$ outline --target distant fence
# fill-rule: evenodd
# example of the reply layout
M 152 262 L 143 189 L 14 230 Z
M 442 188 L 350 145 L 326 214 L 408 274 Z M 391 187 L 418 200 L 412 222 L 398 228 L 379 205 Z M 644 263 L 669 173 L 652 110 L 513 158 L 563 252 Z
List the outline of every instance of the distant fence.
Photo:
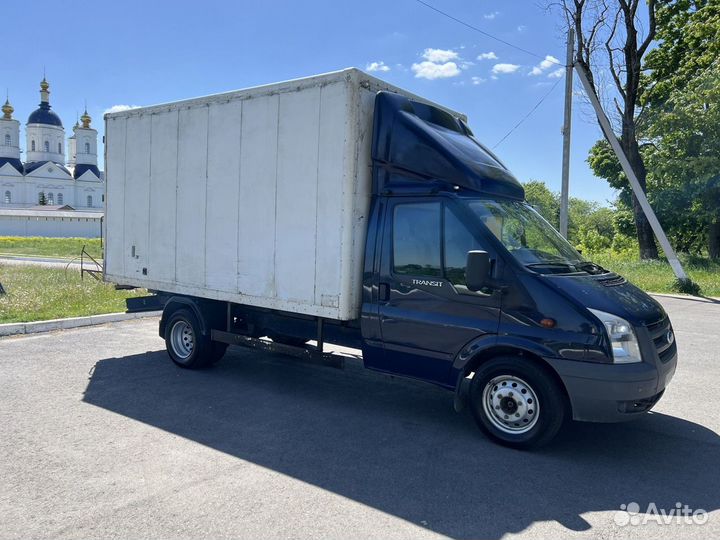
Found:
M 96 238 L 101 237 L 103 212 L 38 210 L 3 209 L 0 213 L 0 236 L 32 236 L 55 237 L 75 237 Z

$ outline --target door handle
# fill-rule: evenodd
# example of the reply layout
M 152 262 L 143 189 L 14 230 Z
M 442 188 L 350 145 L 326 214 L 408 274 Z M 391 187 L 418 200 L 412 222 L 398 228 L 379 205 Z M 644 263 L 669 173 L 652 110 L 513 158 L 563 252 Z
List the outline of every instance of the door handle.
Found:
M 378 288 L 378 297 L 379 301 L 388 301 L 390 297 L 390 288 L 388 283 L 380 282 Z

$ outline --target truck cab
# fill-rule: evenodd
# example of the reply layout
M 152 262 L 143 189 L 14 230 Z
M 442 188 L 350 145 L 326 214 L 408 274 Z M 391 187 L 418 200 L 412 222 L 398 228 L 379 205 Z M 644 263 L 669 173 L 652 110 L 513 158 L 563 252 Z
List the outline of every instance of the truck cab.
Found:
M 620 276 L 586 260 L 525 201 L 522 187 L 495 155 L 478 142 L 461 119 L 394 94 L 380 94 L 376 100 L 373 155 L 374 189 L 367 243 L 362 321 L 364 361 L 367 367 L 429 381 L 459 391 L 469 384 L 469 402 L 479 426 L 498 441 L 515 446 L 528 446 L 544 442 L 568 418 L 590 421 L 620 421 L 645 413 L 659 400 L 676 367 L 676 348 L 671 324 L 660 304 Z

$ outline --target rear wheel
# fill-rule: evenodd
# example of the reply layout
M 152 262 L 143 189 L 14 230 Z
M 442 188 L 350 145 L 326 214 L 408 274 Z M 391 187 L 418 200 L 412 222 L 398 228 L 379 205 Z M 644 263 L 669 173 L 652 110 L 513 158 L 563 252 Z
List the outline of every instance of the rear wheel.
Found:
M 170 316 L 165 329 L 165 340 L 168 353 L 173 362 L 180 367 L 191 369 L 196 369 L 208 366 L 221 358 L 228 346 L 221 344 L 214 344 L 209 337 L 202 334 L 202 330 L 197 316 L 189 309 L 179 309 Z
M 473 415 L 480 428 L 493 439 L 503 445 L 521 449 L 527 449 L 541 446 L 553 439 L 562 426 L 567 416 L 567 406 L 563 390 L 552 376 L 534 361 L 521 357 L 498 357 L 483 363 L 474 374 L 470 390 L 470 402 Z

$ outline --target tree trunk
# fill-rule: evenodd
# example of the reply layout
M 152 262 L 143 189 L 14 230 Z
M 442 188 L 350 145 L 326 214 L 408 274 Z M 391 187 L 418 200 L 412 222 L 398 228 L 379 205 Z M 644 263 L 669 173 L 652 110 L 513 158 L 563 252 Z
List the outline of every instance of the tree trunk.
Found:
M 639 250 L 640 258 L 644 260 L 654 259 L 658 259 L 659 255 L 655 240 L 654 233 L 650 224 L 635 195 L 633 193 L 632 204 L 639 246 Z
M 639 247 L 640 259 L 658 259 L 659 257 L 653 230 L 638 201 L 633 192 L 632 201 L 632 206 L 636 228 Z M 623 136 L 621 141 L 621 145 L 635 174 L 643 192 L 646 193 L 646 185 L 647 171 L 638 146 L 634 131 L 634 119 L 628 124 L 625 118 L 623 120 Z
M 709 224 L 708 233 L 708 250 L 710 258 L 720 258 L 720 218 L 717 218 Z

